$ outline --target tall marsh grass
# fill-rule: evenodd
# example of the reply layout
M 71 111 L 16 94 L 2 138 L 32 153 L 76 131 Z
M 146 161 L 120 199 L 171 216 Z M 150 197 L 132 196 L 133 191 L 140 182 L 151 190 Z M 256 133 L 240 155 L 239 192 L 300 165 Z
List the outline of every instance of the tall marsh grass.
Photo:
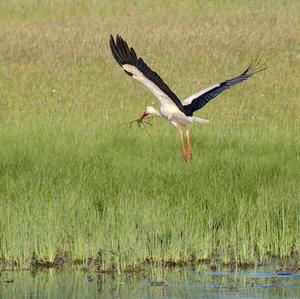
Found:
M 200 260 L 215 260 L 225 263 L 259 263 L 273 256 L 284 258 L 296 255 L 300 248 L 300 101 L 299 95 L 300 61 L 299 1 L 267 1 L 263 4 L 259 1 L 190 1 L 153 4 L 150 0 L 133 3 L 102 1 L 27 1 L 1 1 L 0 8 L 0 252 L 4 267 L 12 265 L 27 267 L 35 259 L 53 262 L 59 253 L 68 260 L 97 260 L 100 269 L 115 269 L 120 272 L 131 266 L 138 267 L 143 261 L 183 263 Z M 156 99 L 137 82 L 124 75 L 111 56 L 108 46 L 108 33 L 120 33 L 182 99 L 203 87 L 238 74 L 257 54 L 270 57 L 268 70 L 222 94 L 197 114 L 212 121 L 209 125 L 191 125 L 191 134 L 194 159 L 190 164 L 181 160 L 180 143 L 175 129 L 163 120 L 153 120 L 148 132 L 135 128 L 129 129 L 129 122 L 141 114 L 146 104 L 157 104 Z

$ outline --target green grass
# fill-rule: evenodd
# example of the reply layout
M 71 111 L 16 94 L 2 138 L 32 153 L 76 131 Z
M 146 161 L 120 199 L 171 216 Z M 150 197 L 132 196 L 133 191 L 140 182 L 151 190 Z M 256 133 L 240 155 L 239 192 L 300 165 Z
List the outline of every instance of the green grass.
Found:
M 186 262 L 192 259 L 215 259 L 224 263 L 258 263 L 274 256 L 285 258 L 300 250 L 300 101 L 299 97 L 300 61 L 299 1 L 255 1 L 175 2 L 154 5 L 148 0 L 129 5 L 122 2 L 90 1 L 27 1 L 1 1 L 0 9 L 0 252 L 5 268 L 13 264 L 27 268 L 34 252 L 38 259 L 54 261 L 58 251 L 73 259 L 97 258 L 103 270 L 114 267 L 120 272 L 130 265 L 137 266 L 145 260 Z M 148 104 L 157 105 L 156 99 L 137 82 L 124 75 L 112 57 L 108 47 L 108 33 L 121 33 L 151 67 L 159 73 L 179 97 L 183 98 L 202 88 L 237 74 L 256 56 L 262 54 L 270 58 L 268 70 L 222 94 L 197 114 L 212 121 L 207 125 L 190 125 L 194 160 L 190 163 L 183 163 L 177 130 L 163 120 L 154 120 L 149 132 L 128 126 L 130 120 L 137 118 Z

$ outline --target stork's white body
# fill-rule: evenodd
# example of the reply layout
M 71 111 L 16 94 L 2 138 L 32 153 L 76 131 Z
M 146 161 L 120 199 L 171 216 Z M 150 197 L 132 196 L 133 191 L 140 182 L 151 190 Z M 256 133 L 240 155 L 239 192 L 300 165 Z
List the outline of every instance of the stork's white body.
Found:
M 162 105 L 161 105 L 158 112 L 160 116 L 165 118 L 173 124 L 173 125 L 178 126 L 184 127 L 188 124 L 194 121 L 195 121 L 199 123 L 207 123 L 210 121 L 208 120 L 197 117 L 190 116 L 186 116 L 184 113 L 179 110 L 177 106 L 173 105 L 164 104 Z M 146 109 L 146 111 L 149 110 L 149 105 Z M 148 113 L 154 115 L 156 114 L 150 113 Z
M 124 70 L 132 74 L 132 77 L 142 83 L 157 97 L 161 104 L 159 110 L 157 110 L 151 106 L 146 107 L 146 113 L 152 115 L 165 118 L 177 127 L 177 126 L 184 127 L 188 124 L 194 121 L 201 123 L 206 123 L 210 121 L 203 119 L 195 117 L 186 116 L 182 111 L 180 111 L 174 102 L 170 99 L 168 95 L 163 92 L 159 87 L 150 80 L 144 76 L 145 75 L 134 66 L 127 64 L 123 65 Z

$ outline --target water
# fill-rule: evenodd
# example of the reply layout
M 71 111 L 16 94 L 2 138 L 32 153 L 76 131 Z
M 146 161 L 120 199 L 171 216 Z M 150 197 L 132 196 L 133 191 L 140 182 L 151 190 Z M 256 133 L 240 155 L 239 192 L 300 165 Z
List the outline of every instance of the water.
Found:
M 148 299 L 153 298 L 247 298 L 300 298 L 300 273 L 284 272 L 276 272 L 266 268 L 260 268 L 256 270 L 237 270 L 231 271 L 227 269 L 212 271 L 202 266 L 198 268 L 189 268 L 168 270 L 163 273 L 151 272 L 135 275 L 114 275 L 90 273 L 72 268 L 65 269 L 60 271 L 54 270 L 46 270 L 33 273 L 29 271 L 7 272 L 2 272 L 0 279 L 0 298 L 8 299 L 13 298 L 132 298 Z M 163 277 L 163 281 L 157 282 L 149 277 Z

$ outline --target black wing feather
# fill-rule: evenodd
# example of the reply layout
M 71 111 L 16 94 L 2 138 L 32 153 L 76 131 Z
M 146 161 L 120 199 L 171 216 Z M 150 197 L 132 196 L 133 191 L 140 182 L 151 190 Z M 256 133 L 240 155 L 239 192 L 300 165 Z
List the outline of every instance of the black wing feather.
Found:
M 268 68 L 265 65 L 266 61 L 263 65 L 260 64 L 261 60 L 259 62 L 256 58 L 247 68 L 243 73 L 238 76 L 228 80 L 221 82 L 219 85 L 196 98 L 192 100 L 193 101 L 189 104 L 184 106 L 184 111 L 186 115 L 190 116 L 196 111 L 200 109 L 204 106 L 211 100 L 216 97 L 221 93 L 232 86 L 246 80 L 255 74 L 264 70 Z
M 146 63 L 144 62 L 142 58 L 138 58 L 133 48 L 131 47 L 129 48 L 126 42 L 118 35 L 116 37 L 116 42 L 111 34 L 110 35 L 110 45 L 111 51 L 115 59 L 118 63 L 121 66 L 125 64 L 129 64 L 135 66 L 146 77 L 150 80 L 161 89 L 161 91 L 165 93 L 176 105 L 183 112 L 183 106 L 181 102 L 178 98 L 163 81 L 157 73 L 150 69 Z M 133 76 L 130 72 L 125 71 L 128 75 Z

